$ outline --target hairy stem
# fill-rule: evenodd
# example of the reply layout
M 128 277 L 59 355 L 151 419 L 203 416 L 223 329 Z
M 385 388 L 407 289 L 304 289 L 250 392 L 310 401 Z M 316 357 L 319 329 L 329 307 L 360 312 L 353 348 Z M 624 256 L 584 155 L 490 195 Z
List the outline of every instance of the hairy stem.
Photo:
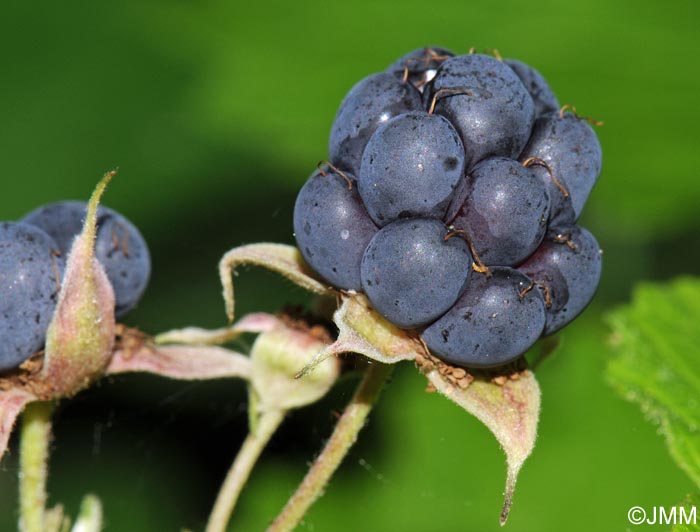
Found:
M 51 434 L 51 417 L 53 410 L 53 402 L 33 402 L 26 406 L 22 419 L 20 450 L 19 494 L 20 498 L 20 520 L 19 527 L 21 532 L 44 532 L 45 527 L 46 501 L 47 497 L 46 486 L 48 471 L 47 463 L 48 459 Z
M 283 420 L 285 412 L 274 410 L 262 413 L 255 425 L 255 430 L 251 430 L 236 457 L 221 487 L 212 511 L 205 532 L 224 532 L 227 526 L 241 491 L 262 451 Z
M 393 370 L 393 364 L 371 363 L 352 399 L 345 409 L 324 449 L 317 458 L 304 479 L 281 512 L 269 527 L 267 532 L 287 532 L 294 529 L 314 502 L 318 499 L 332 476 L 351 447 L 355 442 L 360 431 L 364 425 L 367 417 L 378 397 L 385 382 Z

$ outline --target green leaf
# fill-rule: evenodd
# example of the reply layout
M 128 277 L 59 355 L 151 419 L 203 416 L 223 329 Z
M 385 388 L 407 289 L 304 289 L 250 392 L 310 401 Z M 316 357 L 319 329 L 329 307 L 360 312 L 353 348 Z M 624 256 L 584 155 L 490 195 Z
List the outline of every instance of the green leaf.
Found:
M 609 315 L 608 320 L 613 330 L 612 343 L 617 355 L 608 363 L 607 374 L 610 382 L 626 399 L 638 403 L 646 415 L 659 426 L 666 440 L 671 456 L 696 485 L 700 488 L 700 433 L 697 426 L 700 421 L 700 279 L 682 278 L 665 285 L 641 284 L 635 292 L 631 304 L 620 308 Z
M 692 516 L 693 508 L 695 508 L 695 512 L 697 515 L 697 508 L 700 507 L 700 494 L 692 494 L 687 496 L 679 506 L 685 509 L 685 516 Z M 697 518 L 692 520 L 687 524 L 679 522 L 672 530 L 672 532 L 700 532 L 700 525 Z

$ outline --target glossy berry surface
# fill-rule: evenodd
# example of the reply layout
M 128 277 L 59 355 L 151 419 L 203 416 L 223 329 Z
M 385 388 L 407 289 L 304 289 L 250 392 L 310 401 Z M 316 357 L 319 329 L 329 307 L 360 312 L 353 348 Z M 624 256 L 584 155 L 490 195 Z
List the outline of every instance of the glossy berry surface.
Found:
M 426 84 L 430 82 L 434 77 L 437 70 L 444 61 L 455 55 L 452 51 L 439 47 L 427 47 L 417 49 L 403 56 L 390 65 L 387 71 L 393 74 L 402 80 L 405 78 L 422 92 Z
M 442 218 L 446 212 L 454 192 L 464 173 L 464 148 L 456 131 L 445 118 L 423 112 L 411 112 L 397 116 L 381 126 L 371 138 L 364 152 L 358 183 L 359 193 L 372 219 L 381 226 L 399 218 L 416 217 L 427 217 Z
M 531 289 L 533 283 L 528 277 L 514 269 L 503 267 L 490 268 L 489 275 L 475 273 L 464 293 L 447 313 L 423 331 L 422 337 L 433 354 L 441 359 L 456 365 L 472 367 L 489 367 L 498 366 L 515 360 L 531 347 L 540 336 L 545 324 L 545 305 L 542 295 L 535 289 Z
M 341 170 L 358 175 L 364 149 L 371 136 L 380 125 L 397 115 L 422 108 L 422 100 L 420 92 L 410 83 L 405 83 L 398 77 L 390 73 L 377 73 L 362 80 L 353 87 L 343 100 L 337 113 L 331 129 L 329 144 L 329 157 L 331 162 Z
M 504 61 L 518 76 L 532 98 L 535 108 L 535 115 L 539 117 L 543 114 L 560 110 L 560 105 L 554 93 L 541 73 L 529 65 L 516 59 L 505 59 Z
M 446 117 L 458 131 L 465 146 L 468 169 L 484 158 L 492 156 L 517 157 L 529 139 L 535 116 L 534 102 L 520 79 L 510 67 L 495 58 L 479 54 L 452 57 L 441 64 L 432 82 L 431 97 L 436 99 L 435 112 Z
M 392 323 L 403 328 L 415 328 L 435 320 L 452 306 L 464 289 L 470 276 L 472 259 L 467 243 L 457 236 L 445 240 L 448 231 L 443 223 L 433 219 L 416 218 L 404 220 L 398 220 L 382 228 L 370 242 L 362 260 L 361 271 L 363 289 L 375 309 Z
M 519 264 L 535 251 L 545 235 L 549 213 L 549 196 L 546 185 L 532 170 L 511 159 L 493 157 L 478 163 L 466 178 L 467 184 L 465 197 L 451 223 L 456 229 L 465 230 L 472 240 L 476 254 L 486 266 L 513 266 Z
M 350 183 L 342 176 L 332 171 L 323 173 L 317 171 L 309 178 L 297 196 L 294 211 L 294 231 L 298 247 L 307 263 L 322 277 L 332 285 L 345 290 L 361 290 L 360 266 L 364 252 L 369 242 L 378 230 L 370 218 L 358 194 L 357 187 L 351 184 L 354 179 L 351 174 L 346 175 Z
M 602 150 L 596 135 L 588 122 L 572 113 L 555 112 L 544 115 L 537 120 L 531 137 L 521 156 L 521 160 L 531 157 L 541 158 L 548 164 L 556 177 L 562 179 L 567 185 L 576 220 L 580 216 L 585 203 L 599 176 L 602 165 Z
M 578 226 L 561 229 L 556 235 L 549 235 L 534 254 L 523 264 L 518 269 L 534 281 L 543 295 L 547 309 L 547 318 L 544 333 L 551 334 L 561 329 L 579 315 L 591 301 L 597 289 L 601 275 L 602 253 L 597 241 L 590 232 Z
M 115 308 L 116 317 L 122 317 L 137 305 L 144 292 L 150 277 L 151 265 L 150 254 L 145 240 L 137 228 L 123 216 L 115 211 L 106 207 L 100 206 L 98 212 L 96 246 L 96 257 L 103 267 L 113 287 L 116 301 Z M 25 216 L 22 221 L 40 228 L 47 232 L 55 241 L 64 257 L 69 253 L 73 240 L 81 232 L 86 210 L 86 203 L 81 201 L 61 201 L 40 207 Z
M 556 177 L 556 182 L 550 170 L 538 164 L 533 164 L 530 168 L 533 173 L 538 176 L 546 188 L 549 196 L 550 204 L 548 219 L 548 228 L 554 228 L 575 225 L 576 217 L 571 199 L 567 182 L 561 177 Z
M 28 224 L 11 222 L 0 222 L 0 339 L 0 371 L 16 368 L 34 353 L 42 349 L 45 341 L 46 332 L 56 306 L 59 278 L 64 272 L 64 258 L 54 255 L 58 248 L 56 242 L 44 231 Z

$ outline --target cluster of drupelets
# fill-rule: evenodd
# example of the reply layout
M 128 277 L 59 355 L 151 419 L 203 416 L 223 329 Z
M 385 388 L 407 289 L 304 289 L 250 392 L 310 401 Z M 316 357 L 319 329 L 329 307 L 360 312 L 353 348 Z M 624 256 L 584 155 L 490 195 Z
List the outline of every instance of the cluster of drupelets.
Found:
M 48 327 L 55 310 L 66 263 L 66 257 L 76 236 L 81 232 L 86 212 L 86 203 L 79 201 L 63 201 L 39 207 L 16 222 L 0 222 L 0 339 L 0 371 L 13 370 L 43 348 Z M 137 228 L 120 214 L 106 207 L 98 209 L 95 255 L 105 270 L 115 295 L 115 317 L 122 317 L 138 303 L 146 287 L 150 274 L 150 255 L 145 240 Z
M 294 228 L 297 245 L 310 267 L 329 284 L 344 291 L 363 292 L 380 315 L 402 329 L 417 331 L 433 355 L 451 364 L 469 367 L 494 367 L 516 360 L 542 336 L 557 332 L 581 313 L 596 292 L 601 272 L 601 251 L 593 235 L 576 223 L 601 170 L 602 152 L 590 119 L 578 115 L 572 106 L 561 106 L 541 73 L 518 60 L 502 59 L 498 53 L 456 55 L 442 48 L 423 48 L 410 53 L 383 71 L 359 81 L 342 101 L 331 130 L 328 162 L 322 163 L 300 191 L 295 205 Z

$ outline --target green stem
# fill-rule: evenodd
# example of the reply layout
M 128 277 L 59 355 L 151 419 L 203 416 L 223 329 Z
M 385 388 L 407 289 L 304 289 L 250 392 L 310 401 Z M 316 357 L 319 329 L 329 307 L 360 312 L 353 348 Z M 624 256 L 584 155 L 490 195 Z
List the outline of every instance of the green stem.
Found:
M 47 463 L 48 459 L 51 434 L 51 417 L 54 406 L 52 402 L 40 402 L 30 403 L 25 409 L 22 419 L 20 454 L 19 490 L 20 498 L 20 520 L 19 527 L 22 532 L 45 532 L 46 502 L 47 498 L 46 485 L 48 473 Z
M 206 532 L 224 532 L 227 526 L 241 491 L 262 451 L 283 420 L 285 412 L 281 411 L 269 411 L 261 414 L 255 425 L 255 429 L 249 433 L 233 463 L 221 487 L 207 525 Z
M 393 364 L 371 363 L 352 399 L 345 409 L 325 447 L 314 463 L 304 479 L 281 512 L 269 527 L 267 532 L 288 532 L 294 529 L 314 502 L 318 499 L 332 476 L 351 447 L 355 442 L 360 431 L 364 425 L 367 417 L 378 397 L 385 382 L 393 370 Z

